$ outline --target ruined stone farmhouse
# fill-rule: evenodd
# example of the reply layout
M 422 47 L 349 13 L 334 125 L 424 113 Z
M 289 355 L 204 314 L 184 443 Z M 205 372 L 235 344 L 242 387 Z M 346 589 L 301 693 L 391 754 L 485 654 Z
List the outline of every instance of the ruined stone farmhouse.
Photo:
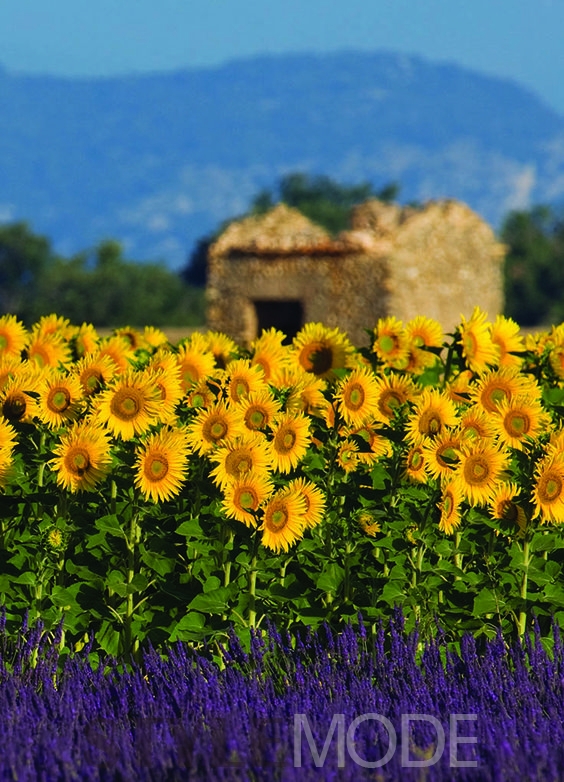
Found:
M 352 209 L 351 229 L 333 237 L 295 210 L 281 203 L 264 215 L 248 217 L 230 224 L 210 248 L 208 257 L 207 310 L 208 328 L 226 333 L 242 344 L 248 344 L 265 328 L 278 327 L 291 337 L 307 322 L 319 322 L 345 331 L 357 347 L 368 343 L 367 329 L 373 328 L 380 317 L 393 315 L 405 321 L 419 314 L 438 319 L 446 332 L 460 322 L 461 315 L 469 317 L 477 304 L 492 318 L 503 311 L 502 271 L 505 247 L 497 241 L 491 227 L 465 204 L 451 200 L 431 202 L 419 208 L 399 206 L 372 200 Z

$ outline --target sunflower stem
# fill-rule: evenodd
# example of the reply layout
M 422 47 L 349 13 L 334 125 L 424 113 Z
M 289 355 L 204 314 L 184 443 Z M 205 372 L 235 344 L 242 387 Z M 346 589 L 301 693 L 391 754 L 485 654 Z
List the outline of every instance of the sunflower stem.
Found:
M 137 513 L 133 511 L 131 517 L 128 541 L 128 563 L 126 579 L 126 584 L 131 585 L 135 575 L 136 553 L 139 529 Z M 126 609 L 124 625 L 124 650 L 125 654 L 137 652 L 138 642 L 137 638 L 133 643 L 131 627 L 133 619 L 134 607 L 134 597 L 133 592 L 129 589 L 126 599 Z
M 256 598 L 257 560 L 256 554 L 252 557 L 249 575 L 248 589 L 249 597 L 249 605 L 248 622 L 250 627 L 254 628 L 256 625 Z
M 455 531 L 454 544 L 454 554 L 453 558 L 454 564 L 458 569 L 462 569 L 462 555 L 460 551 L 461 534 L 460 530 Z M 460 576 L 455 574 L 454 580 L 460 580 Z
M 523 602 L 523 606 L 519 615 L 519 633 L 522 638 L 525 635 L 527 615 L 526 607 L 528 584 L 528 572 L 530 561 L 529 539 L 527 537 L 523 542 L 523 573 L 521 582 L 520 595 Z

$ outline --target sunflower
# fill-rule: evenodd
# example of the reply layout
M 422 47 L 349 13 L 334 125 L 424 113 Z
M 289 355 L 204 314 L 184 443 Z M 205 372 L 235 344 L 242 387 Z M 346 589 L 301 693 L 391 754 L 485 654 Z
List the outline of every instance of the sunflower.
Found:
M 251 343 L 251 365 L 259 365 L 262 369 L 266 380 L 271 383 L 276 384 L 276 377 L 286 368 L 290 365 L 291 355 L 291 350 L 289 346 L 282 343 L 286 340 L 286 335 L 281 331 L 274 328 L 263 331 L 259 337 Z
M 424 459 L 425 468 L 431 477 L 443 481 L 451 477 L 455 468 L 459 461 L 459 457 L 461 445 L 461 438 L 460 434 L 446 430 L 435 438 L 426 442 L 422 446 L 422 451 Z
M 439 529 L 446 534 L 451 534 L 461 525 L 461 512 L 460 507 L 464 497 L 460 485 L 455 481 L 451 481 L 443 487 L 441 499 L 438 504 L 440 512 Z
M 483 375 L 472 390 L 471 399 L 482 409 L 490 413 L 496 413 L 501 401 L 511 401 L 515 396 L 527 397 L 532 401 L 541 399 L 542 392 L 535 380 L 522 374 L 517 367 L 504 367 L 498 370 L 490 371 Z
M 433 438 L 440 434 L 445 428 L 457 426 L 459 420 L 454 403 L 446 394 L 436 389 L 425 388 L 421 394 L 414 402 L 414 410 L 408 419 L 405 438 L 412 445 L 422 442 L 426 438 Z
M 97 394 L 101 390 L 115 377 L 118 372 L 118 367 L 114 362 L 109 355 L 91 354 L 85 356 L 76 363 L 72 369 L 81 384 L 83 394 L 87 397 Z
M 0 488 L 5 488 L 9 483 L 12 476 L 12 470 L 13 462 L 11 449 L 0 449 Z
M 160 348 L 168 343 L 168 337 L 163 331 L 153 326 L 145 326 L 143 332 L 143 339 L 146 345 L 147 345 L 151 348 L 156 349 Z
M 286 399 L 285 408 L 288 412 L 297 412 L 301 411 L 311 416 L 325 417 L 330 404 L 324 393 L 327 388 L 327 380 L 302 370 L 289 373 L 285 372 L 278 377 L 278 388 L 289 388 L 289 393 Z
M 564 523 L 564 458 L 544 457 L 535 468 L 532 498 L 535 510 L 532 518 L 541 517 L 541 522 Z
M 352 371 L 350 375 L 339 382 L 334 395 L 334 399 L 337 404 L 339 412 L 347 424 L 354 427 L 360 427 L 375 417 L 378 410 L 379 389 L 372 372 L 366 368 L 360 368 Z
M 9 358 L 20 359 L 22 352 L 26 345 L 28 337 L 24 324 L 17 320 L 16 315 L 3 315 L 0 319 L 0 359 L 5 359 Z
M 372 464 L 382 457 L 392 455 L 392 445 L 390 440 L 386 437 L 379 433 L 378 429 L 368 425 L 358 428 L 351 428 L 345 427 L 342 434 L 347 438 L 356 436 L 360 437 L 368 443 L 370 450 L 358 450 L 358 461 L 364 464 Z
M 16 431 L 10 423 L 0 417 L 0 452 L 7 452 L 12 450 L 16 443 L 16 437 L 17 439 Z
M 286 551 L 299 539 L 303 536 L 304 526 L 304 518 L 307 511 L 305 497 L 297 491 L 288 487 L 284 487 L 276 492 L 266 503 L 262 512 L 263 521 L 260 529 L 262 533 L 262 545 L 276 552 Z
M 495 436 L 495 427 L 493 421 L 493 417 L 476 406 L 473 406 L 462 413 L 457 431 L 462 440 L 468 439 L 477 440 L 481 439 L 492 440 Z
M 94 407 L 96 418 L 107 426 L 114 436 L 118 436 L 125 440 L 129 440 L 138 435 L 147 431 L 149 427 L 159 421 L 160 406 L 159 399 L 160 393 L 151 374 L 130 370 L 112 381 L 107 388 L 99 393 L 94 400 Z
M 224 498 L 222 504 L 223 511 L 228 518 L 236 519 L 250 527 L 257 527 L 257 513 L 262 504 L 267 500 L 274 490 L 272 482 L 268 476 L 264 474 L 249 473 L 243 478 L 232 483 L 228 483 L 223 491 Z
M 207 408 L 199 410 L 196 416 L 188 426 L 188 437 L 191 448 L 200 454 L 207 454 L 216 447 L 238 437 L 243 436 L 246 431 L 239 411 L 233 409 L 229 409 L 223 401 L 217 401 Z
M 564 344 L 558 344 L 551 348 L 548 355 L 550 365 L 555 374 L 560 380 L 564 379 Z
M 251 365 L 249 359 L 236 359 L 229 363 L 224 375 L 223 382 L 228 397 L 231 402 L 238 402 L 252 393 L 262 390 L 266 387 L 264 375 L 261 365 Z
M 179 428 L 174 430 L 163 430 L 149 436 L 137 450 L 136 457 L 134 484 L 139 488 L 145 499 L 150 499 L 154 502 L 166 501 L 179 494 L 186 475 L 188 462 L 188 447 L 185 432 Z
M 470 370 L 462 370 L 447 383 L 446 392 L 450 399 L 455 402 L 464 404 L 468 403 L 473 387 L 474 373 Z
M 129 344 L 129 345 L 134 352 L 140 348 L 145 347 L 144 336 L 140 331 L 130 326 L 126 326 L 114 329 L 114 335 L 125 339 Z
M 428 483 L 428 474 L 425 468 L 425 457 L 422 444 L 412 446 L 407 452 L 405 459 L 405 475 L 411 482 Z
M 275 417 L 271 426 L 272 438 L 268 447 L 274 468 L 280 472 L 285 473 L 289 472 L 296 467 L 307 451 L 311 440 L 309 429 L 309 421 L 303 413 L 280 413 Z
M 304 478 L 296 478 L 288 482 L 288 489 L 295 491 L 305 499 L 305 510 L 303 518 L 303 522 L 306 527 L 312 528 L 320 524 L 323 519 L 326 507 L 326 499 L 322 490 L 312 482 Z
M 52 314 L 41 317 L 38 322 L 33 325 L 31 330 L 33 335 L 41 338 L 54 336 L 63 338 L 67 337 L 72 327 L 69 319 L 52 313 Z
M 39 332 L 32 332 L 26 350 L 28 360 L 34 363 L 40 368 L 50 367 L 55 369 L 64 366 L 71 364 L 71 352 L 69 344 L 63 338 L 56 334 L 46 334 L 44 335 Z
M 161 408 L 159 414 L 160 420 L 164 423 L 171 425 L 177 420 L 176 409 L 184 395 L 180 377 L 180 370 L 173 354 L 166 352 L 158 351 L 148 365 L 147 370 L 152 376 L 159 393 Z
M 346 335 L 337 328 L 329 328 L 320 323 L 307 323 L 295 336 L 292 343 L 291 355 L 302 369 L 319 377 L 332 378 L 335 370 L 348 367 L 354 349 Z
M 281 410 L 281 404 L 274 397 L 268 387 L 266 387 L 257 392 L 252 392 L 241 400 L 238 406 L 244 423 L 248 430 L 253 431 L 263 430 L 271 424 L 274 418 Z
M 489 506 L 490 515 L 493 519 L 500 520 L 504 520 L 515 523 L 518 527 L 521 533 L 525 532 L 527 524 L 527 517 L 525 512 L 521 506 L 514 501 L 520 493 L 521 489 L 515 483 L 503 483 L 493 491 Z
M 499 353 L 499 366 L 520 366 L 523 360 L 521 356 L 515 354 L 521 353 L 525 351 L 525 346 L 523 338 L 520 332 L 520 326 L 513 320 L 502 315 L 498 315 L 491 327 L 491 338 L 493 343 L 497 346 Z
M 224 333 L 213 331 L 207 331 L 204 336 L 206 341 L 206 349 L 210 351 L 214 358 L 215 364 L 218 369 L 225 369 L 232 360 L 238 357 L 239 349 L 235 341 L 230 337 Z
M 381 531 L 381 525 L 378 520 L 378 518 L 374 513 L 367 509 L 362 509 L 356 514 L 355 519 L 362 530 L 369 536 L 374 537 Z
M 403 404 L 414 399 L 419 392 L 410 378 L 402 375 L 393 374 L 376 378 L 375 383 L 378 389 L 377 409 L 375 418 L 383 423 L 391 423 L 397 412 Z
M 264 435 L 257 433 L 253 433 L 229 442 L 217 448 L 209 457 L 211 461 L 218 464 L 210 473 L 210 477 L 222 490 L 228 484 L 244 478 L 248 473 L 261 474 L 268 474 L 271 465 L 270 458 L 266 447 L 266 439 Z
M 22 361 L 20 358 L 8 356 L 4 357 L 0 356 L 0 390 L 13 378 L 17 375 L 28 370 L 28 365 L 26 361 Z
M 436 355 L 429 348 L 441 348 L 443 344 L 443 333 L 441 325 L 435 320 L 422 316 L 418 316 L 406 323 L 405 332 L 408 345 L 408 356 L 405 371 L 412 374 L 420 374 L 429 367 L 434 365 L 438 360 Z
M 455 479 L 459 482 L 465 499 L 472 505 L 476 506 L 488 503 L 498 484 L 502 481 L 503 473 L 510 461 L 509 453 L 490 441 L 467 442 L 462 445 L 460 453 L 460 459 L 455 472 Z
M 190 388 L 186 394 L 185 401 L 186 406 L 190 408 L 208 408 L 216 402 L 216 394 L 207 382 L 201 381 Z
M 353 472 L 356 470 L 359 463 L 359 449 L 357 444 L 354 440 L 346 439 L 340 443 L 337 453 L 336 463 L 346 473 Z
M 462 355 L 468 368 L 479 374 L 487 371 L 489 365 L 496 366 L 499 362 L 499 347 L 492 341 L 489 322 L 487 320 L 487 314 L 476 305 L 469 320 L 462 316 L 460 325 L 457 330 L 458 337 L 457 341 L 461 348 Z
M 117 368 L 119 375 L 130 370 L 135 359 L 135 354 L 128 340 L 120 335 L 114 335 L 100 340 L 98 351 L 98 357 L 107 356 L 113 361 Z
M 184 391 L 186 392 L 196 385 L 204 381 L 208 378 L 213 375 L 216 369 L 214 356 L 211 352 L 191 347 L 190 343 L 182 343 L 179 348 L 176 357 L 177 362 L 180 372 L 181 383 Z
M 424 316 L 417 316 L 407 322 L 405 328 L 405 333 L 409 342 L 413 343 L 416 348 L 442 348 L 444 337 L 442 326 L 437 320 Z
M 75 375 L 55 371 L 45 374 L 38 388 L 37 417 L 51 429 L 62 426 L 76 419 L 82 411 L 84 397 L 82 387 L 79 380 Z
M 27 369 L 8 380 L 0 391 L 0 415 L 12 423 L 32 423 L 34 418 L 37 414 L 38 407 L 34 395 L 37 391 L 40 380 L 39 375 Z
M 528 438 L 535 438 L 547 430 L 550 424 L 550 418 L 538 400 L 531 401 L 526 397 L 517 396 L 510 401 L 504 401 L 498 406 L 497 415 L 492 415 L 492 424 L 500 441 L 507 446 L 522 450 Z
M 95 328 L 92 324 L 84 323 L 76 329 L 72 335 L 71 340 L 75 349 L 76 355 L 81 358 L 89 354 L 93 354 L 97 352 L 99 346 L 100 338 Z
M 58 473 L 56 479 L 59 485 L 72 492 L 83 491 L 93 491 L 101 481 L 105 478 L 111 467 L 111 457 L 108 432 L 95 424 L 92 420 L 85 419 L 79 422 L 75 422 L 61 437 L 59 443 L 53 450 L 57 457 L 49 461 L 49 466 Z
M 404 327 L 402 321 L 393 316 L 379 319 L 374 330 L 374 339 L 372 350 L 383 363 L 390 367 L 398 369 L 403 369 L 407 366 L 409 358 L 408 353 L 409 343 L 407 335 Z

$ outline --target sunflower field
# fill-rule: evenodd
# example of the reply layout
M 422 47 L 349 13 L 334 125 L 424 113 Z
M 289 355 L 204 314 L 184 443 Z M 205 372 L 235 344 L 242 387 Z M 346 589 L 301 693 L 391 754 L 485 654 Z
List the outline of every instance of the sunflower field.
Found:
M 500 315 L 492 323 L 478 307 L 448 335 L 430 318 L 418 317 L 405 324 L 389 316 L 367 331 L 371 344 L 357 349 L 339 329 L 309 322 L 292 340 L 273 328 L 243 348 L 221 333 L 197 332 L 173 345 L 161 330 L 121 328 L 102 338 L 90 324 L 78 326 L 52 314 L 27 329 L 14 315 L 0 317 L 0 595 L 6 633 L 16 635 L 22 624 L 39 620 L 63 657 L 87 648 L 93 662 L 105 655 L 138 659 L 146 642 L 158 649 L 182 640 L 198 648 L 221 648 L 233 627 L 242 643 L 249 645 L 256 629 L 270 621 L 279 629 L 335 627 L 362 619 L 373 632 L 401 606 L 408 630 L 417 627 L 422 639 L 432 637 L 438 625 L 453 644 L 464 635 L 521 639 L 533 627 L 549 645 L 553 622 L 564 623 L 564 325 L 526 337 L 514 322 Z

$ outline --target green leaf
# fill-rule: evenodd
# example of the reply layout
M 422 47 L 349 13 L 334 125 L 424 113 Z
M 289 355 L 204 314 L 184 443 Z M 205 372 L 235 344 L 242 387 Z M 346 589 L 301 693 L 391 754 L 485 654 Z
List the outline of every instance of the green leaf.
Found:
M 497 609 L 497 605 L 496 598 L 492 591 L 486 588 L 483 588 L 474 599 L 473 608 L 473 616 L 478 617 L 482 617 L 486 614 L 494 613 Z
M 406 595 L 404 589 L 398 584 L 390 580 L 384 587 L 382 591 L 381 598 L 391 606 L 404 602 Z
M 551 603 L 552 605 L 560 607 L 564 607 L 564 587 L 558 583 L 556 584 L 547 584 L 544 589 L 543 593 L 547 601 Z
M 207 634 L 205 618 L 203 614 L 196 611 L 191 611 L 181 618 L 175 625 L 169 637 L 169 642 L 201 640 Z
M 333 562 L 330 562 L 324 569 L 317 581 L 317 587 L 323 591 L 333 593 L 337 591 L 344 578 L 345 572 L 344 568 Z
M 233 589 L 237 586 L 233 584 L 228 587 L 220 587 L 209 592 L 198 594 L 187 606 L 188 610 L 200 611 L 204 613 L 217 614 L 226 613 L 228 609 L 228 600 L 232 597 Z
M 175 532 L 176 534 L 188 537 L 200 537 L 204 534 L 199 522 L 198 518 L 193 518 L 182 523 L 176 528 Z
M 159 575 L 164 576 L 172 572 L 175 566 L 175 559 L 173 558 L 164 556 L 156 552 L 145 549 L 141 551 L 141 559 L 144 564 Z

